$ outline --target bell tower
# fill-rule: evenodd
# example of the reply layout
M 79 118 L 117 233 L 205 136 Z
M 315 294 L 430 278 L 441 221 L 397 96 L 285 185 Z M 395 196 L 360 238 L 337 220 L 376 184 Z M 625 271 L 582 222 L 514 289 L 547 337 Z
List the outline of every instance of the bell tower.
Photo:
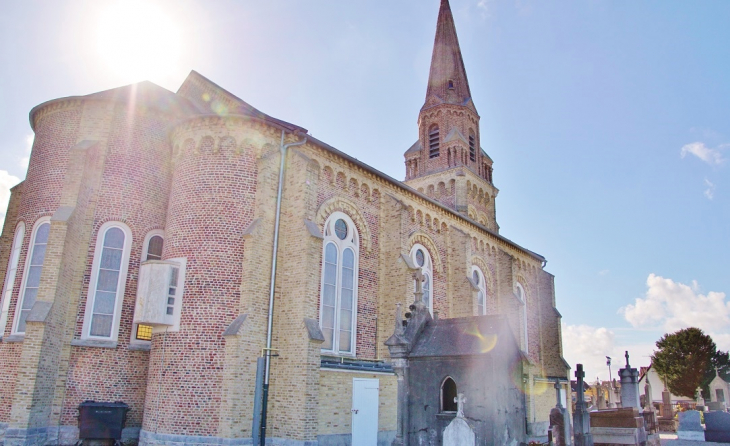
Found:
M 419 140 L 405 152 L 406 184 L 452 208 L 491 230 L 498 232 L 494 201 L 498 191 L 492 182 L 492 160 L 480 146 L 479 116 L 472 98 L 449 1 L 441 0 L 425 101 L 418 116 Z

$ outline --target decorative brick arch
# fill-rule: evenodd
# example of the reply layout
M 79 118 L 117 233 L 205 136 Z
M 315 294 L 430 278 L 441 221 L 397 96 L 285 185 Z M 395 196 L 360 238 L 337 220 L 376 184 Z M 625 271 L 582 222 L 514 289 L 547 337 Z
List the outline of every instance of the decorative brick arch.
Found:
M 477 266 L 481 270 L 485 277 L 485 281 L 487 286 L 487 292 L 488 296 L 495 297 L 496 295 L 495 291 L 496 285 L 494 282 L 494 278 L 491 270 L 485 261 L 481 257 L 477 256 L 473 256 L 471 259 L 471 264 Z
M 425 233 L 420 231 L 416 231 L 410 236 L 408 244 L 408 251 L 416 244 L 420 244 L 427 248 L 431 256 L 434 270 L 439 272 L 443 272 L 443 268 L 439 251 L 432 239 Z
M 531 291 L 528 283 L 525 279 L 521 274 L 517 274 L 515 278 L 515 282 L 512 289 L 516 290 L 516 284 L 518 283 L 521 285 L 525 292 L 525 298 L 527 302 L 527 300 L 531 293 Z
M 316 215 L 316 223 L 322 228 L 329 215 L 336 211 L 340 211 L 350 216 L 360 232 L 361 244 L 367 251 L 371 251 L 372 247 L 371 236 L 371 231 L 365 219 L 356 205 L 348 200 L 341 197 L 332 197 L 321 204 Z

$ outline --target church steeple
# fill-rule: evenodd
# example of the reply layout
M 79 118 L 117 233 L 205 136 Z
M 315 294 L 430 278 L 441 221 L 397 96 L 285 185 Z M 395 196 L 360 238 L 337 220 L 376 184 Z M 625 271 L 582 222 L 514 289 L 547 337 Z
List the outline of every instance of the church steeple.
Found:
M 476 111 L 471 101 L 471 94 L 456 31 L 454 20 L 448 0 L 442 0 L 438 17 L 425 103 L 422 109 L 423 110 L 442 103 L 461 105 L 469 105 Z
M 497 231 L 494 201 L 498 191 L 492 183 L 492 161 L 480 146 L 479 116 L 473 102 L 449 0 L 441 0 L 440 5 L 425 101 L 418 118 L 419 140 L 405 153 L 406 177 L 407 184 L 491 229 Z

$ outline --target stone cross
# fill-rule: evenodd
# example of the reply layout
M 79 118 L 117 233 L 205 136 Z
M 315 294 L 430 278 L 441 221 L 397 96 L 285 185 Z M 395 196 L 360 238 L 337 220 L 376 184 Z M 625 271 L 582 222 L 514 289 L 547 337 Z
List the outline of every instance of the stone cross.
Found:
M 459 418 L 464 418 L 463 406 L 466 401 L 467 401 L 463 393 L 458 393 L 456 398 L 454 398 L 454 401 L 457 405 L 457 415 L 455 415 Z
M 559 380 L 556 379 L 554 386 L 554 387 L 556 391 L 556 407 L 562 408 L 561 399 L 561 391 L 562 387 Z
M 628 351 L 625 351 L 626 365 L 627 370 L 629 368 L 630 368 L 629 360 L 629 356 Z

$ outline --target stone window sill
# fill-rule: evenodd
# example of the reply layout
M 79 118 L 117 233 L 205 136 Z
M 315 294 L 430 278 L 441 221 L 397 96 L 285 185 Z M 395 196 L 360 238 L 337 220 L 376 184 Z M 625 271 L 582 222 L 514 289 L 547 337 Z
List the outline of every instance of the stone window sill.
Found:
M 133 342 L 135 341 L 129 343 L 128 350 L 133 351 L 151 351 L 151 342 Z
M 103 348 L 117 348 L 117 341 L 103 340 L 81 339 L 74 339 L 70 342 L 72 346 L 86 347 Z
M 24 340 L 24 334 L 15 334 L 17 335 L 12 335 L 2 338 L 2 342 L 9 343 L 14 343 L 23 342 Z

